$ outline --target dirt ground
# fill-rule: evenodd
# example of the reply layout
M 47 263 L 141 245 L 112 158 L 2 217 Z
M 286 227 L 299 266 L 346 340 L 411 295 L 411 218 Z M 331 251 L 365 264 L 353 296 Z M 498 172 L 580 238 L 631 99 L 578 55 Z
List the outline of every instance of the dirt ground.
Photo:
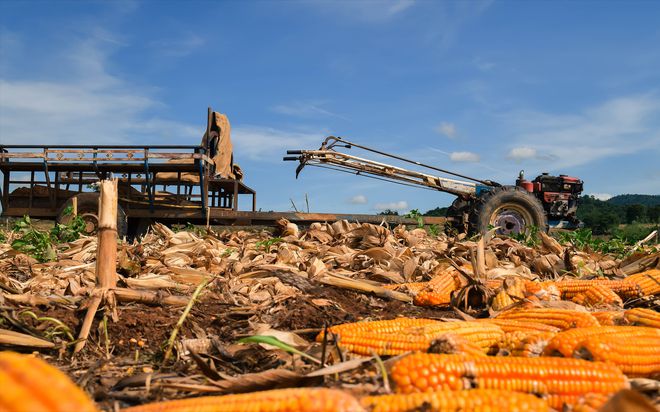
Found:
M 492 309 L 495 293 L 509 293 L 504 278 L 535 282 L 555 280 L 567 275 L 589 279 L 603 275 L 620 280 L 628 270 L 639 271 L 660 265 L 660 254 L 652 249 L 642 250 L 625 260 L 581 250 L 549 240 L 532 248 L 506 238 L 494 238 L 484 247 L 475 240 L 432 236 L 420 229 L 390 228 L 345 222 L 313 225 L 303 231 L 285 221 L 274 235 L 271 231 L 177 232 L 158 225 L 138 243 L 122 243 L 118 252 L 119 287 L 149 295 L 156 304 L 106 300 L 97 312 L 85 345 L 80 353 L 72 354 L 93 294 L 99 292 L 93 269 L 96 257 L 95 238 L 83 238 L 58 248 L 58 261 L 41 263 L 10 248 L 11 239 L 0 245 L 1 327 L 53 342 L 56 348 L 40 351 L 40 356 L 62 369 L 104 409 L 110 411 L 149 402 L 214 394 L 239 393 L 284 387 L 315 386 L 335 387 L 359 395 L 388 393 L 381 368 L 389 368 L 397 357 L 383 356 L 383 367 L 374 358 L 345 351 L 337 341 L 315 342 L 320 332 L 331 326 L 366 320 L 383 320 L 401 317 L 446 320 L 464 316 L 462 312 L 483 318 L 499 312 Z M 452 293 L 471 290 L 491 295 L 458 312 L 454 299 L 432 307 L 411 304 L 420 290 L 435 291 L 432 279 L 454 279 Z M 545 293 L 527 296 L 527 305 L 572 307 L 584 311 L 603 310 L 562 300 L 559 295 Z M 238 342 L 256 335 L 274 336 L 315 359 L 256 343 Z M 304 375 L 319 368 L 318 361 L 330 365 L 353 360 L 362 362 L 343 372 L 311 378 Z M 648 295 L 609 308 L 620 312 L 632 306 L 657 308 L 658 302 Z M 483 247 L 484 281 L 472 279 L 478 248 Z M 166 298 L 175 298 L 179 304 L 164 304 Z M 192 298 L 196 286 L 201 292 L 198 300 Z M 12 348 L 30 353 L 34 348 Z M 172 355 L 165 359 L 169 347 Z

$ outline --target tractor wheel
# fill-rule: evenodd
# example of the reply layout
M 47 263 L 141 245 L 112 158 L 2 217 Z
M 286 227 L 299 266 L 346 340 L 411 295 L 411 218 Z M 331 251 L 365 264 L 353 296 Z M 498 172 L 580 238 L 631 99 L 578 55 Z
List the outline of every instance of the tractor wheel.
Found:
M 455 231 L 458 233 L 463 233 L 467 231 L 467 221 L 465 221 L 464 217 L 467 212 L 469 212 L 472 202 L 463 199 L 458 196 L 452 203 L 449 207 L 446 212 L 446 217 L 449 219 L 447 223 L 447 229 Z
M 89 236 L 96 235 L 98 228 L 98 213 L 99 193 L 82 193 L 68 199 L 60 208 L 56 220 L 58 223 L 65 224 L 69 223 L 72 218 L 71 213 L 66 213 L 68 208 L 72 206 L 73 198 L 77 198 L 77 215 L 81 217 L 86 223 L 86 227 L 82 233 Z M 117 207 L 117 234 L 120 239 L 127 234 L 127 218 L 125 213 L 119 204 Z
M 473 233 L 484 233 L 493 227 L 498 227 L 497 234 L 507 235 L 528 232 L 533 226 L 546 233 L 548 229 L 547 219 L 541 202 L 531 194 L 523 189 L 513 186 L 501 186 L 481 195 L 472 211 L 470 218 L 470 228 Z

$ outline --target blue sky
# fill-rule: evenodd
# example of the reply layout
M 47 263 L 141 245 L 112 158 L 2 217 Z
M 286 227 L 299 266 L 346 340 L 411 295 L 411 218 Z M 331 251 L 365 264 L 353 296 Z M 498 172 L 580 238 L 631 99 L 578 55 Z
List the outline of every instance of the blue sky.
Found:
M 652 1 L 602 2 L 449 1 L 295 2 L 273 1 L 180 1 L 35 2 L 6 0 L 0 3 L 0 143 L 70 143 L 197 144 L 202 136 L 208 104 L 230 116 L 236 160 L 246 172 L 245 182 L 258 191 L 258 207 L 264 210 L 290 210 L 292 198 L 301 209 L 307 193 L 312 212 L 374 213 L 383 208 L 426 210 L 451 203 L 449 195 L 315 169 L 305 170 L 297 181 L 294 177 L 294 164 L 280 161 L 286 149 L 316 148 L 325 136 L 332 134 L 480 178 L 512 184 L 520 168 L 532 177 L 543 171 L 580 176 L 585 182 L 585 192 L 603 197 L 625 193 L 660 194 L 660 3 Z

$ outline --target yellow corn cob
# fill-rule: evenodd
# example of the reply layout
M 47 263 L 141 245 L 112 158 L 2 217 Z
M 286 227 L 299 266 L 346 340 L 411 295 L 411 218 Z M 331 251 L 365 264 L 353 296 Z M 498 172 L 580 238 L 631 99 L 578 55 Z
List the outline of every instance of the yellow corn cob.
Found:
M 513 298 L 521 299 L 525 299 L 525 290 L 526 292 L 525 280 L 519 277 L 508 277 L 503 282 L 503 286 L 508 295 Z
M 554 282 L 542 282 L 524 281 L 525 283 L 526 294 L 528 298 L 531 297 L 535 297 L 543 301 L 553 301 L 561 299 L 561 293 L 559 289 L 555 286 Z
M 554 332 L 533 332 L 531 333 L 518 331 L 520 332 L 507 333 L 503 339 L 498 344 L 498 355 L 507 356 L 532 357 L 539 357 L 550 340 L 555 334 Z
M 0 353 L 0 411 L 21 412 L 62 412 L 77 411 L 84 412 L 97 410 L 94 404 L 83 391 L 74 384 L 64 373 L 40 359 L 30 356 L 7 351 Z
M 640 288 L 641 292 L 644 296 L 650 296 L 660 294 L 660 269 L 653 269 L 633 275 L 627 277 L 626 280 L 630 282 L 634 283 Z
M 590 360 L 606 362 L 617 365 L 628 377 L 651 377 L 660 376 L 660 333 L 653 336 L 636 336 L 632 338 L 623 334 L 609 334 L 590 338 L 579 344 L 573 356 Z
M 489 288 L 494 290 L 499 289 L 503 287 L 503 279 L 487 279 L 486 282 L 486 286 Z
M 511 310 L 501 313 L 496 317 L 499 319 L 506 319 L 523 320 L 541 323 L 557 327 L 563 330 L 571 328 L 597 326 L 600 324 L 590 313 L 564 309 L 544 308 L 531 308 L 522 310 Z
M 541 300 L 547 301 L 552 300 L 561 300 L 561 293 L 557 287 L 553 282 L 534 282 L 530 280 L 525 280 L 525 294 L 528 298 L 534 296 L 535 296 Z
M 461 287 L 462 283 L 457 271 L 453 267 L 451 271 L 446 271 L 442 273 L 436 275 L 428 281 L 428 286 L 436 290 L 445 290 L 452 291 L 457 289 Z
M 448 333 L 460 335 L 472 343 L 480 347 L 485 351 L 492 349 L 504 333 L 500 328 L 495 325 L 478 322 L 466 322 L 462 321 L 450 322 L 443 322 L 424 319 L 415 319 L 401 318 L 388 321 L 361 322 L 334 326 L 328 329 L 337 339 L 339 347 L 358 354 L 370 355 L 374 352 L 380 355 L 393 355 L 418 350 L 426 350 L 432 341 Z M 322 333 L 317 337 L 317 341 L 322 340 Z
M 507 391 L 475 389 L 476 390 L 452 391 L 441 391 L 422 393 L 385 395 L 379 396 L 368 396 L 361 399 L 362 405 L 371 412 L 407 412 L 414 411 L 437 412 L 482 412 L 501 411 L 518 412 L 527 411 L 544 412 L 549 411 L 548 404 L 543 400 L 529 394 Z
M 543 357 L 533 358 L 501 357 L 471 357 L 460 355 L 445 355 L 417 353 L 403 358 L 393 366 L 391 374 L 399 393 L 431 392 L 439 390 L 496 389 L 525 392 L 548 397 L 549 406 L 558 409 L 562 408 L 565 402 L 571 403 L 575 401 L 575 397 L 589 393 L 611 393 L 628 386 L 626 378 L 616 366 L 600 362 L 592 362 L 576 359 Z
M 456 275 L 455 272 L 444 273 L 436 276 L 429 281 L 427 285 L 414 296 L 414 304 L 420 306 L 445 306 L 449 305 L 451 297 L 451 292 L 460 288 L 461 284 L 460 278 Z
M 496 294 L 491 303 L 491 308 L 496 311 L 500 311 L 506 308 L 515 303 L 514 301 L 505 290 L 501 290 L 500 292 Z
M 232 395 L 201 397 L 154 403 L 123 409 L 122 412 L 318 412 L 332 412 L 336 411 L 347 412 L 360 411 L 364 410 L 353 396 L 339 390 L 320 388 L 296 388 L 292 389 L 283 389 Z
M 483 349 L 465 338 L 464 336 L 456 334 L 446 334 L 434 340 L 430 345 L 427 352 L 431 353 L 454 354 L 463 354 L 473 356 L 486 356 Z
M 477 320 L 480 321 L 494 324 L 500 327 L 505 333 L 520 332 L 532 333 L 533 332 L 558 332 L 561 330 L 557 327 L 532 321 L 524 320 L 490 318 L 491 319 L 481 319 Z
M 426 289 L 421 291 L 415 295 L 413 301 L 414 305 L 419 306 L 449 306 L 451 301 L 451 293 L 443 292 L 439 292 L 431 290 Z
M 536 294 L 537 293 L 541 290 L 542 290 L 544 286 L 545 285 L 540 282 L 526 280 L 522 281 L 524 282 L 525 296 L 530 295 Z
M 556 334 L 549 342 L 544 351 L 544 355 L 549 356 L 559 354 L 565 357 L 571 357 L 578 346 L 584 342 L 592 339 L 597 340 L 606 335 L 616 335 L 630 339 L 636 340 L 638 337 L 653 336 L 660 336 L 660 330 L 651 328 L 632 326 L 597 326 L 599 327 L 576 328 L 563 331 Z
M 430 319 L 418 318 L 408 318 L 403 317 L 390 320 L 366 321 L 342 324 L 329 327 L 328 331 L 335 335 L 341 335 L 348 332 L 353 333 L 360 333 L 377 335 L 380 334 L 397 333 L 402 331 L 411 327 L 416 327 L 431 324 L 436 324 L 440 321 Z M 323 338 L 323 331 L 316 338 L 317 342 L 322 342 Z
M 585 296 L 588 302 L 592 305 L 614 305 L 623 306 L 622 299 L 609 287 L 601 284 L 597 284 L 592 286 L 585 291 Z
M 409 282 L 411 283 L 392 284 L 384 285 L 383 288 L 391 290 L 400 291 L 407 290 L 410 294 L 415 295 L 428 286 L 428 282 Z
M 392 290 L 398 290 L 407 289 L 414 297 L 414 304 L 420 306 L 445 306 L 449 305 L 451 292 L 461 287 L 461 279 L 457 276 L 457 272 L 452 266 L 451 270 L 447 269 L 439 273 L 427 282 L 416 282 L 393 285 L 386 285 L 385 288 Z
M 624 314 L 624 318 L 633 325 L 648 326 L 646 327 L 660 328 L 660 313 L 650 309 L 638 308 L 626 310 Z
M 592 286 L 597 285 L 607 287 L 619 295 L 626 298 L 639 296 L 640 291 L 637 285 L 633 282 L 629 281 L 630 277 L 624 280 L 598 279 L 588 279 L 590 280 L 580 279 L 564 280 L 556 281 L 542 282 L 543 287 L 553 285 L 557 287 L 561 293 L 561 297 L 564 299 L 571 299 L 577 295 L 585 292 Z
M 620 311 L 601 311 L 597 312 L 591 312 L 592 316 L 596 318 L 601 326 L 609 326 L 622 325 L 626 324 L 626 320 L 624 318 L 624 313 Z

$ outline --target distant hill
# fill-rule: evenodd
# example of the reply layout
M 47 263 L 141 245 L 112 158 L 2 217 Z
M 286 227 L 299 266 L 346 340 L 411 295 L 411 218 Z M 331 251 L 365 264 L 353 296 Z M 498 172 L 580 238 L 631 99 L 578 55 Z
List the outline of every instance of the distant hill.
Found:
M 648 207 L 660 205 L 660 195 L 653 195 L 631 194 L 624 194 L 622 195 L 615 196 L 607 200 L 608 203 L 621 206 L 631 205 L 636 204 L 640 204 Z

